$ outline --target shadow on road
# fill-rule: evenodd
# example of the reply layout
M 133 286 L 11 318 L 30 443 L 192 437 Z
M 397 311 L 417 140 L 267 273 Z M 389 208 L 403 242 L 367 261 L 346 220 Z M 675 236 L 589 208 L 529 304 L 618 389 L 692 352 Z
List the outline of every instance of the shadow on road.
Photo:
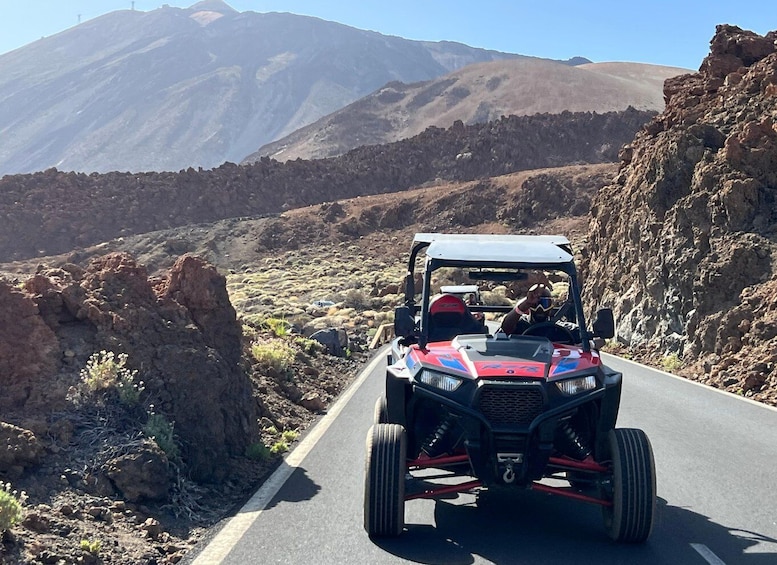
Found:
M 297 467 L 292 470 L 291 475 L 278 492 L 272 498 L 265 508 L 270 509 L 282 502 L 300 502 L 310 500 L 320 492 L 321 486 L 308 477 L 306 469 L 301 467 Z M 282 466 L 287 464 L 283 461 Z
M 727 564 L 764 565 L 777 563 L 777 539 L 760 533 L 738 528 L 732 524 L 724 525 L 711 521 L 708 517 L 685 508 L 667 505 L 665 503 L 659 506 L 659 523 L 654 531 L 659 530 L 666 539 L 673 538 L 686 541 L 685 543 L 703 544 Z
M 409 561 L 430 564 L 471 564 L 478 558 L 499 564 L 528 563 L 549 564 L 553 563 L 640 564 L 648 565 L 685 563 L 705 565 L 705 561 L 690 544 L 703 544 L 725 563 L 732 564 L 766 565 L 776 563 L 777 540 L 752 532 L 745 532 L 710 521 L 707 517 L 683 508 L 669 506 L 664 499 L 658 499 L 657 516 L 652 536 L 647 543 L 638 545 L 617 544 L 608 538 L 604 530 L 600 507 L 584 504 L 537 492 L 523 491 L 513 493 L 485 494 L 479 497 L 464 495 L 453 501 L 436 501 L 434 514 L 436 526 L 409 523 L 400 538 L 373 541 L 384 550 Z M 762 552 L 744 553 L 748 549 Z M 755 549 L 758 544 L 767 544 Z

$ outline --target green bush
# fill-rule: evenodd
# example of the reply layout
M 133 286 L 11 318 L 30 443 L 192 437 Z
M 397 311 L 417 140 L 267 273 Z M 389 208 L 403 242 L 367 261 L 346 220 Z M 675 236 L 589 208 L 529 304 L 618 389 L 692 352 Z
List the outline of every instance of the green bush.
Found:
M 672 373 L 676 371 L 681 368 L 683 364 L 677 353 L 673 353 L 663 357 L 662 362 L 663 369 L 667 372 Z
M 135 382 L 137 371 L 128 369 L 126 365 L 128 358 L 127 353 L 122 353 L 117 356 L 111 351 L 102 350 L 91 355 L 85 366 L 80 372 L 81 381 L 87 392 L 92 394 L 105 392 L 114 388 L 118 393 L 120 402 L 126 406 L 133 406 L 137 405 L 144 387 L 143 381 Z
M 0 482 L 0 532 L 6 531 L 16 524 L 20 522 L 23 516 L 23 505 L 27 498 L 26 493 L 14 491 L 10 483 L 4 483 Z
M 295 351 L 285 342 L 279 340 L 268 343 L 254 342 L 251 346 L 251 354 L 258 364 L 262 367 L 267 368 L 271 368 L 281 374 L 285 374 L 290 371 L 295 359 Z
M 289 450 L 289 446 L 286 442 L 281 440 L 274 443 L 270 450 L 271 454 L 277 455 L 281 454 Z
M 370 309 L 371 305 L 371 299 L 360 290 L 352 289 L 346 292 L 343 302 L 343 306 L 360 310 Z
M 253 326 L 248 323 L 242 323 L 242 335 L 247 338 L 253 340 L 258 336 L 258 332 Z
M 168 459 L 173 460 L 177 459 L 179 454 L 179 449 L 174 437 L 174 424 L 169 421 L 163 414 L 158 414 L 151 411 L 148 414 L 148 418 L 143 430 L 144 435 L 154 441 L 163 452 L 167 455 Z
M 315 340 L 312 340 L 308 338 L 298 336 L 294 338 L 294 344 L 303 352 L 308 355 L 315 356 L 319 353 L 326 351 L 326 346 Z
M 270 458 L 271 454 L 271 450 L 267 446 L 260 442 L 249 445 L 246 449 L 246 456 L 250 459 L 257 461 L 264 461 Z
M 289 334 L 289 326 L 288 322 L 284 319 L 274 318 L 267 318 L 262 322 L 261 326 L 262 328 L 271 332 L 277 337 L 283 337 Z
M 82 539 L 80 542 L 80 548 L 85 551 L 93 555 L 97 555 L 101 548 L 101 541 L 97 540 L 90 541 L 86 539 Z

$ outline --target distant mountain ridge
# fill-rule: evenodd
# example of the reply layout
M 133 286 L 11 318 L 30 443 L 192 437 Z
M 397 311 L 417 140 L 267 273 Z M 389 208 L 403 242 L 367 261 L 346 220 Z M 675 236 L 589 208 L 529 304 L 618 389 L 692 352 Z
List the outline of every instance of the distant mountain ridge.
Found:
M 256 149 L 354 101 L 392 81 L 414 82 L 432 79 L 472 63 L 523 56 L 479 49 L 456 43 L 411 41 L 309 17 L 280 13 L 238 12 L 220 0 L 209 0 L 185 9 L 166 7 L 147 12 L 125 10 L 112 12 L 0 56 L 0 174 L 41 171 L 51 167 L 84 172 L 178 170 L 191 166 L 214 167 L 227 161 L 238 162 Z
M 428 127 L 450 127 L 457 119 L 465 124 L 486 123 L 506 115 L 559 114 L 565 111 L 576 112 L 592 111 L 599 112 L 623 111 L 629 107 L 646 111 L 662 111 L 664 107 L 663 82 L 668 78 L 687 73 L 687 69 L 636 63 L 588 63 L 572 66 L 548 60 L 534 59 L 512 59 L 473 64 L 440 77 L 415 84 L 391 83 L 352 104 L 261 148 L 243 161 L 248 164 L 266 156 L 282 161 L 297 159 L 316 159 L 336 156 L 362 145 L 379 145 L 418 135 Z

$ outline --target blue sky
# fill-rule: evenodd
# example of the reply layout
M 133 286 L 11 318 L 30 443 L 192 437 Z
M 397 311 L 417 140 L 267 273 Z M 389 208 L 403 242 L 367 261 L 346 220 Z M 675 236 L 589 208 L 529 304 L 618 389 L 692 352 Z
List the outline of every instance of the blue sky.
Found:
M 235 10 L 262 12 L 278 11 L 312 16 L 407 39 L 457 41 L 473 46 L 520 54 L 559 59 L 582 56 L 596 62 L 629 61 L 697 69 L 706 55 L 717 24 L 729 23 L 762 35 L 777 28 L 777 0 L 617 0 L 388 0 L 227 0 Z M 73 26 L 90 19 L 111 11 L 131 8 L 132 0 L 0 0 L 0 54 Z M 147 11 L 159 8 L 164 3 L 180 7 L 192 6 L 196 1 L 135 0 L 134 9 Z

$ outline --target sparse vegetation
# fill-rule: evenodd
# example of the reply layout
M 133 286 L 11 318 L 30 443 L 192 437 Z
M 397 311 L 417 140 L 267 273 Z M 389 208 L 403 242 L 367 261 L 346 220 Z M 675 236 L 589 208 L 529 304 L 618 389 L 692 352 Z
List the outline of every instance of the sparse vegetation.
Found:
M 101 548 L 101 542 L 98 540 L 94 540 L 82 539 L 80 542 L 81 549 L 91 554 L 97 556 Z
M 256 461 L 265 461 L 270 458 L 272 454 L 270 450 L 267 446 L 260 442 L 249 445 L 246 449 L 246 457 Z
M 315 316 L 338 316 L 343 308 L 354 308 L 358 310 L 392 308 L 396 301 L 395 294 L 380 298 L 371 296 L 363 289 L 374 288 L 376 281 L 399 281 L 403 273 L 395 262 L 387 264 L 373 257 L 366 257 L 351 246 L 343 245 L 343 249 L 320 253 L 313 249 L 289 251 L 279 256 L 266 258 L 262 270 L 229 274 L 227 278 L 227 287 L 232 303 L 239 312 L 244 322 L 258 329 L 268 330 L 262 323 L 272 318 L 284 320 L 289 324 L 302 328 Z M 339 305 L 311 312 L 310 306 L 312 302 L 323 297 L 335 302 Z M 317 260 L 310 257 L 329 257 L 326 261 Z
M 270 342 L 254 342 L 251 346 L 251 354 L 255 361 L 262 367 L 266 369 L 272 369 L 281 374 L 285 374 L 289 372 L 295 359 L 295 352 L 293 348 L 283 340 L 278 339 Z
M 270 452 L 274 455 L 278 455 L 287 452 L 289 449 L 288 443 L 281 440 L 274 443 L 270 449 Z
M 91 355 L 85 366 L 80 372 L 81 382 L 87 393 L 92 394 L 100 394 L 113 389 L 118 393 L 119 401 L 124 405 L 130 407 L 136 406 L 139 402 L 140 396 L 144 389 L 143 381 L 136 382 L 137 370 L 131 370 L 125 367 L 129 356 L 125 353 L 121 353 L 117 356 L 114 352 L 102 350 Z
M 271 318 L 266 318 L 261 324 L 262 329 L 266 329 L 272 333 L 277 337 L 283 337 L 289 335 L 289 323 L 285 319 Z
M 27 497 L 26 493 L 13 490 L 11 483 L 4 483 L 0 482 L 0 534 L 21 521 L 23 516 L 23 507 Z
M 163 452 L 167 455 L 168 459 L 173 460 L 177 459 L 179 455 L 179 448 L 174 437 L 174 424 L 168 420 L 164 414 L 155 413 L 152 406 L 152 411 L 149 411 L 147 421 L 143 428 L 144 435 L 154 441 Z
M 667 372 L 672 373 L 682 368 L 683 364 L 677 353 L 672 353 L 663 357 L 662 361 L 662 365 L 663 369 Z

